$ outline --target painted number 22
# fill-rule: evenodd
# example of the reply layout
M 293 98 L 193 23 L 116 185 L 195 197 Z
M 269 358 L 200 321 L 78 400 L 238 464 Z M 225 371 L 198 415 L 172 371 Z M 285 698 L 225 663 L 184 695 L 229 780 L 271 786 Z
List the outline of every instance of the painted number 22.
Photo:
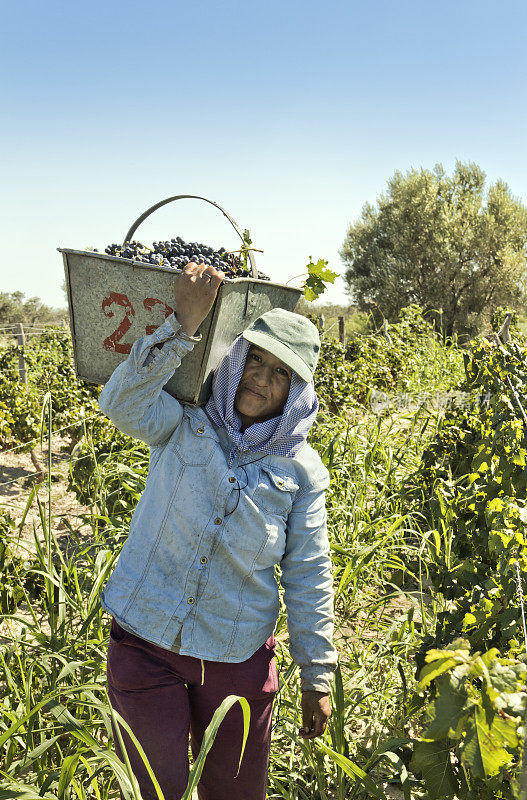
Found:
M 125 354 L 129 354 L 131 350 L 131 344 L 120 341 L 132 326 L 133 319 L 135 315 L 135 311 L 132 304 L 126 295 L 117 292 L 113 292 L 102 301 L 102 309 L 106 316 L 113 317 L 114 315 L 113 305 L 121 306 L 124 315 L 122 320 L 115 330 L 107 337 L 103 340 L 103 346 L 105 350 Z M 147 311 L 151 311 L 158 304 L 164 307 L 164 316 L 165 320 L 174 310 L 162 301 L 156 298 L 148 298 L 143 299 L 143 306 Z M 146 325 L 146 335 L 153 333 L 159 325 Z

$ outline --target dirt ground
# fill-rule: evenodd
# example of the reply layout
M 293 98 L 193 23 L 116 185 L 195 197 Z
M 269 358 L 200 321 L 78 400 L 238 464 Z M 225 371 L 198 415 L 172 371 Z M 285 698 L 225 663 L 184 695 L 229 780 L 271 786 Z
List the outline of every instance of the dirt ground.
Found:
M 74 493 L 68 490 L 69 451 L 70 441 L 55 435 L 52 440 L 51 457 L 51 526 L 65 554 L 73 547 L 78 548 L 89 544 L 92 530 L 86 520 L 89 508 L 78 503 Z M 37 483 L 37 493 L 47 522 L 48 516 L 48 505 L 47 466 L 48 456 L 47 445 L 41 451 L 40 444 L 34 449 L 34 455 L 43 469 L 40 473 L 29 452 L 22 452 L 18 449 L 0 453 L 0 507 L 14 518 L 17 529 L 23 519 L 32 486 Z M 39 541 L 44 541 L 37 498 L 34 497 L 17 540 L 11 544 L 15 553 L 22 556 L 36 552 L 35 531 Z M 11 640 L 23 626 L 23 621 L 3 620 L 0 624 L 0 644 L 4 644 Z M 22 603 L 17 610 L 17 616 L 21 619 L 31 619 L 29 611 Z
M 38 444 L 34 452 L 44 471 L 38 472 L 29 452 L 14 450 L 0 453 L 0 506 L 14 517 L 17 524 L 22 520 L 31 488 L 34 483 L 40 483 L 38 490 L 38 497 L 47 510 L 48 499 L 47 472 L 48 451 L 46 444 L 42 450 Z M 89 532 L 89 527 L 83 520 L 83 515 L 89 513 L 89 509 L 78 502 L 73 492 L 68 490 L 67 483 L 70 456 L 69 451 L 69 440 L 54 436 L 52 441 L 51 468 L 51 497 L 52 527 L 59 537 L 74 530 L 80 533 Z M 39 515 L 37 503 L 35 499 L 25 521 L 21 538 L 27 541 L 33 541 L 33 522 L 38 525 Z

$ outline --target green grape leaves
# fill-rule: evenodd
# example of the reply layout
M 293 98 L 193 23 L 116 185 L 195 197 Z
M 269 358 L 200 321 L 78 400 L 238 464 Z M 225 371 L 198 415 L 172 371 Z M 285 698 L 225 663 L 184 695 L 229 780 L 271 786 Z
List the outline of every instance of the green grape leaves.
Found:
M 328 260 L 320 259 L 315 263 L 310 258 L 310 263 L 306 266 L 309 274 L 303 285 L 305 300 L 312 301 L 318 298 L 326 290 L 326 283 L 332 283 L 339 274 L 327 269 Z
M 492 716 L 489 724 L 485 710 L 480 706 L 476 705 L 467 724 L 465 737 L 460 747 L 461 760 L 470 770 L 473 776 L 482 779 L 496 775 L 502 768 L 511 762 L 512 756 L 504 747 L 514 748 L 518 746 L 517 723 L 514 719 L 509 719 L 498 716 Z
M 426 787 L 428 800 L 438 800 L 442 798 L 452 798 L 458 795 L 458 782 L 454 775 L 450 759 L 450 750 L 442 741 L 417 742 L 410 764 L 410 768 L 414 773 L 423 777 Z
M 443 650 L 434 649 L 428 652 L 426 659 L 428 663 L 420 672 L 417 690 L 431 689 L 431 698 L 426 709 L 427 726 L 415 747 L 410 767 L 415 774 L 424 778 L 430 798 L 469 797 L 462 786 L 457 786 L 458 778 L 463 779 L 462 765 L 470 779 L 486 782 L 490 779 L 503 780 L 505 770 L 518 763 L 521 725 L 525 712 L 527 696 L 525 681 L 527 670 L 525 664 L 506 658 L 501 658 L 497 649 L 493 648 L 484 653 L 470 652 L 468 640 L 459 639 Z
M 459 738 L 458 726 L 467 711 L 468 694 L 464 686 L 464 681 L 466 674 L 466 670 L 462 668 L 456 668 L 451 674 L 441 676 L 436 682 L 437 692 L 436 697 L 430 705 L 428 713 L 430 722 L 424 734 L 424 738 L 437 740 L 450 738 Z

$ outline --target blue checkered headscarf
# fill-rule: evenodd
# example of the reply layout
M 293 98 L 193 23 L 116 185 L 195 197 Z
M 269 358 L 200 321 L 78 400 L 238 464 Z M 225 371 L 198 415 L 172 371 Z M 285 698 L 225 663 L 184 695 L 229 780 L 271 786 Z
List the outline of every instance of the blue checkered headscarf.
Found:
M 205 406 L 205 410 L 210 419 L 218 426 L 225 427 L 233 443 L 229 456 L 229 467 L 239 452 L 262 452 L 290 457 L 294 455 L 305 442 L 310 428 L 316 417 L 319 405 L 313 381 L 307 382 L 301 379 L 293 370 L 290 389 L 282 414 L 263 422 L 251 424 L 242 434 L 241 429 L 241 419 L 234 407 L 235 394 L 243 372 L 250 343 L 240 335 L 235 340 L 214 372 L 211 397 Z

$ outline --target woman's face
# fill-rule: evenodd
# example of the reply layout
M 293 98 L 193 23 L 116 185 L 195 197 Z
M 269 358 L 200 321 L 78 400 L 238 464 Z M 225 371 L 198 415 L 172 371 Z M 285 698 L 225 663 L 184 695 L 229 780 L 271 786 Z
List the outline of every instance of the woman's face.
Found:
M 239 382 L 235 398 L 234 407 L 240 415 L 242 422 L 242 431 L 254 423 L 264 421 L 280 414 L 287 400 L 291 383 L 292 369 L 269 352 L 255 345 L 251 345 L 247 355 L 244 370 Z

